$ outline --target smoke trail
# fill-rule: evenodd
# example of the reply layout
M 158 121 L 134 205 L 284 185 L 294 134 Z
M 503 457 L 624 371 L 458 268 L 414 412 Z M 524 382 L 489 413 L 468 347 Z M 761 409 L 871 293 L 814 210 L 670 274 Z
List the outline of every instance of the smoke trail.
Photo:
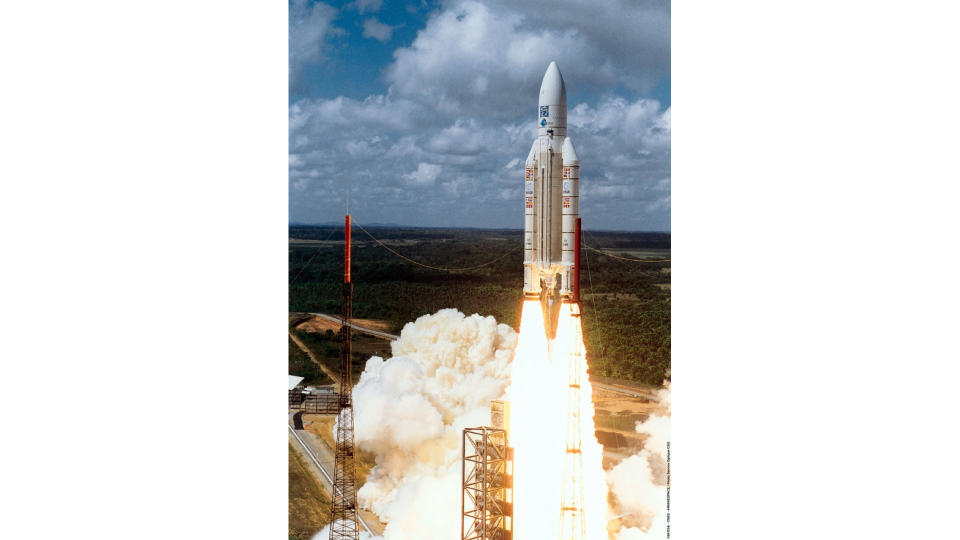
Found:
M 670 390 L 668 380 L 659 392 L 659 408 L 647 420 L 636 425 L 636 432 L 647 435 L 642 451 L 623 460 L 607 473 L 607 481 L 614 496 L 613 512 L 621 517 L 621 526 L 613 535 L 614 540 L 666 539 L 666 480 L 666 448 L 670 432 Z
M 377 357 L 369 359 L 354 390 L 356 442 L 359 448 L 371 451 L 376 455 L 376 465 L 358 492 L 358 504 L 375 512 L 387 525 L 383 535 L 386 540 L 410 540 L 428 538 L 457 538 L 460 533 L 461 432 L 463 428 L 489 424 L 489 402 L 504 397 L 517 335 L 508 325 L 497 324 L 493 317 L 467 316 L 454 309 L 444 309 L 432 315 L 426 315 L 405 326 L 399 339 L 392 344 L 393 357 L 387 360 Z

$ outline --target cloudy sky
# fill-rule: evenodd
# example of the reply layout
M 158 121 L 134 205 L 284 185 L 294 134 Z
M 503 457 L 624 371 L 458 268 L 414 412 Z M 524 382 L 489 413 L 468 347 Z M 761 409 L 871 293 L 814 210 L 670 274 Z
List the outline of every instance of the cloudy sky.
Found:
M 558 0 L 545 5 L 531 0 L 404 1 L 362 0 L 347 3 L 294 0 L 290 4 L 290 67 L 289 156 L 291 221 L 310 223 L 341 220 L 350 191 L 350 211 L 360 223 L 393 223 L 424 226 L 522 227 L 523 161 L 536 134 L 537 100 L 541 78 L 550 60 L 557 60 L 568 90 L 568 135 L 573 139 L 581 161 L 581 211 L 585 228 L 670 231 L 670 14 L 667 0 Z

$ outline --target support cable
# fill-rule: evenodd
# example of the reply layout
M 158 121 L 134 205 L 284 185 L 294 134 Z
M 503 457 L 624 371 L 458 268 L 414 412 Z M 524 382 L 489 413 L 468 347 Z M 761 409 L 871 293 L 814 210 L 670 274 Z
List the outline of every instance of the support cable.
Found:
M 293 285 L 300 276 L 306 269 L 322 248 L 327 246 L 319 245 L 313 254 L 310 258 L 304 265 L 295 277 L 290 281 L 290 285 Z M 327 238 L 321 242 L 325 242 L 331 238 L 336 231 L 341 230 L 341 227 L 334 227 L 331 231 Z
M 625 261 L 643 263 L 659 263 L 670 262 L 670 259 L 638 259 L 622 257 L 603 250 L 601 249 L 595 248 L 589 245 L 588 246 L 584 240 L 583 244 L 586 248 L 601 254 L 608 256 L 612 258 L 621 260 Z
M 591 319 L 594 321 L 593 325 L 597 335 L 600 347 L 600 359 L 601 363 L 604 363 L 604 351 L 602 333 L 598 328 L 597 320 L 598 318 L 598 313 L 595 307 L 594 299 L 589 297 L 590 308 L 594 315 Z M 584 253 L 584 258 L 586 262 L 588 278 L 590 285 L 591 293 L 593 290 L 592 275 L 590 271 L 589 256 Z
M 461 271 L 477 269 L 494 263 L 517 251 L 522 245 L 522 243 L 498 257 L 482 264 L 474 266 L 459 268 L 441 267 L 425 264 L 410 258 L 394 250 L 375 237 L 359 224 L 355 222 L 353 224 L 361 230 L 375 242 L 388 251 L 398 257 L 416 265 L 430 269 L 442 271 Z

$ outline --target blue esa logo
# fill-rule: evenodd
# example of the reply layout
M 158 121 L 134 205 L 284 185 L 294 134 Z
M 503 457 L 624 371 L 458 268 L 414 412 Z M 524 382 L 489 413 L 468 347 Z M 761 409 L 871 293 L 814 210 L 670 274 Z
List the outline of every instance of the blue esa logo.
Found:
M 541 106 L 540 109 L 540 118 L 549 117 L 549 106 Z
M 544 119 L 543 118 L 540 122 L 540 126 L 545 127 L 546 125 L 546 120 Z

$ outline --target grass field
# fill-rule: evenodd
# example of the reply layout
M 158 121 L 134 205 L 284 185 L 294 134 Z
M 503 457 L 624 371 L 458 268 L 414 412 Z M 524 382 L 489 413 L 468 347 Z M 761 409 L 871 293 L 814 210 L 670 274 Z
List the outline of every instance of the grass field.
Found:
M 288 374 L 304 377 L 303 385 L 323 385 L 332 384 L 333 380 L 320 370 L 317 367 L 310 359 L 307 354 L 300 349 L 292 340 L 288 339 L 289 354 L 288 359 Z
M 290 330 L 305 344 L 321 362 L 335 373 L 339 373 L 340 359 L 339 345 L 340 341 L 339 333 L 328 330 L 321 332 L 316 332 L 300 327 L 295 327 Z M 352 361 L 351 365 L 355 384 L 364 368 L 367 359 L 374 355 L 386 358 L 391 357 L 391 349 L 388 341 L 357 332 L 352 332 Z M 295 369 L 305 358 L 310 370 L 314 369 L 311 360 L 289 339 L 291 348 L 290 370 Z M 308 371 L 316 382 L 305 382 L 305 384 L 329 384 L 333 382 L 320 371 L 318 376 L 314 371 Z M 304 374 L 290 371 L 291 374 L 302 376 Z M 296 364 L 293 359 L 295 355 L 297 359 Z
M 492 315 L 499 321 L 518 328 L 522 290 L 522 230 L 433 229 L 368 227 L 369 232 L 399 253 L 430 266 L 453 268 L 473 267 L 505 255 L 491 264 L 468 270 L 445 271 L 417 266 L 396 256 L 355 228 L 353 253 L 354 311 L 355 317 L 383 320 L 391 333 L 398 334 L 405 323 L 443 308 L 453 307 L 468 314 Z M 670 375 L 670 263 L 626 261 L 585 249 L 582 278 L 584 329 L 590 373 L 658 386 Z M 289 232 L 289 312 L 339 313 L 342 284 L 342 228 L 328 227 L 291 226 Z M 599 232 L 585 231 L 586 244 L 621 257 L 661 260 L 670 256 L 670 233 Z M 307 344 L 335 360 L 335 340 L 318 338 Z M 360 353 L 355 341 L 354 370 L 361 369 L 369 353 Z
M 288 535 L 290 539 L 303 540 L 308 540 L 324 526 L 330 522 L 330 500 L 320 486 L 304 461 L 291 445 L 288 445 L 288 465 L 289 471 L 288 504 L 289 508 Z

